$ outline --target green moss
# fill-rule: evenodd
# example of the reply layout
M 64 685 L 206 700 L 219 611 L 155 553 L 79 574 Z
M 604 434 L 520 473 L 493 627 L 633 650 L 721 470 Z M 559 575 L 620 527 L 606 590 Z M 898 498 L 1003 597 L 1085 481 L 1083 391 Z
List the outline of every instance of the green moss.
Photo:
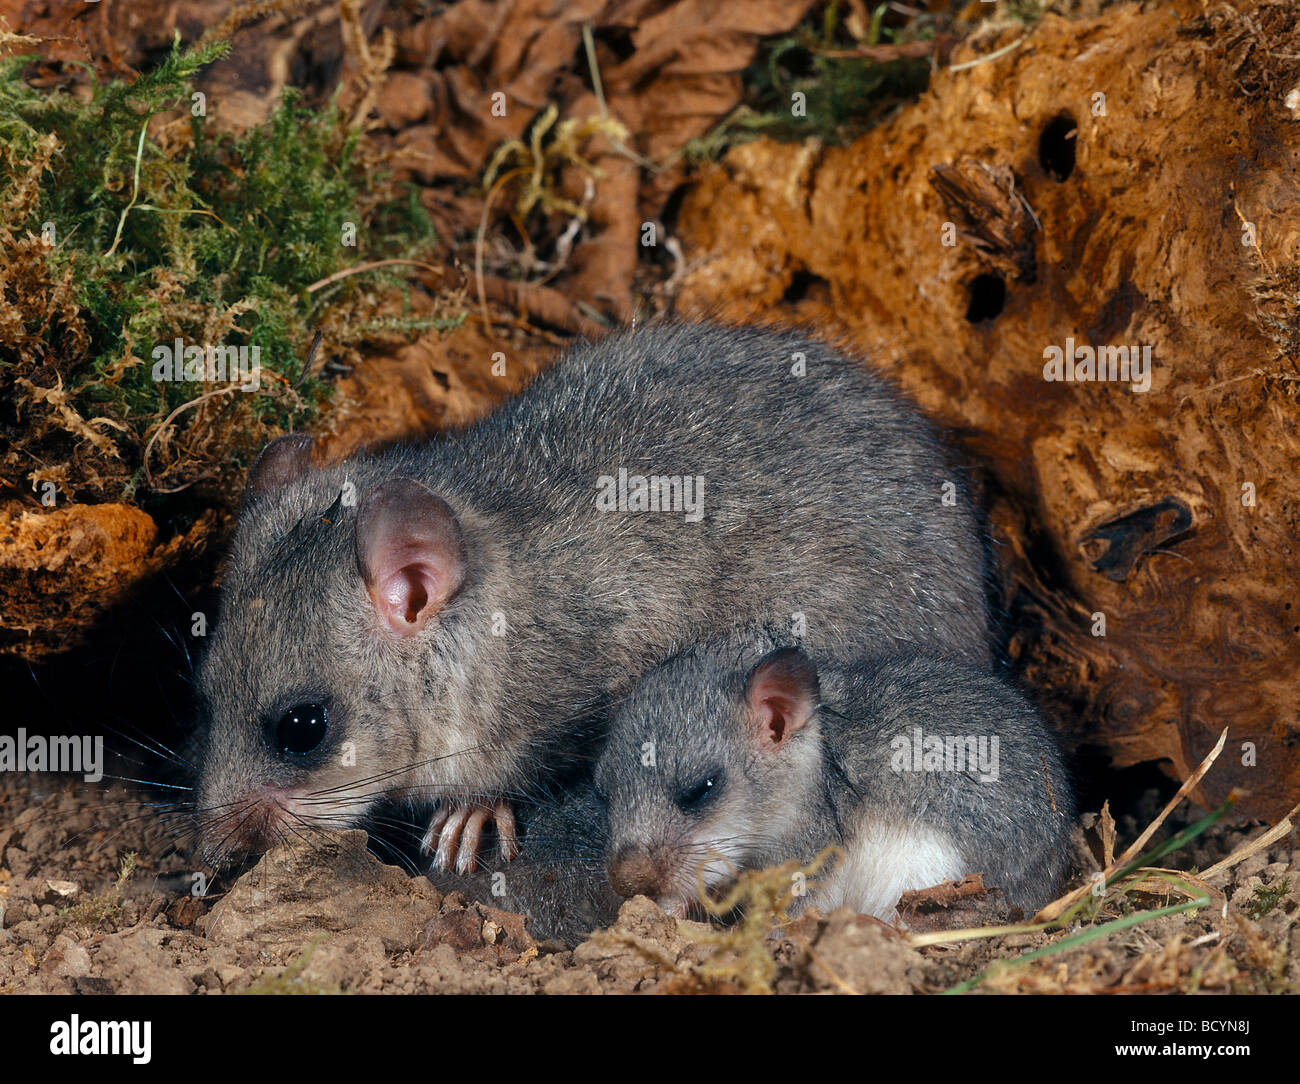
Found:
M 327 986 L 302 977 L 302 973 L 315 949 L 324 937 L 317 937 L 308 946 L 301 955 L 279 974 L 263 976 L 240 993 L 250 995 L 340 995 L 345 992 L 339 986 Z
M 97 896 L 72 906 L 60 909 L 59 914 L 68 924 L 91 928 L 97 927 L 104 923 L 116 923 L 121 914 L 125 888 L 136 870 L 138 858 L 137 852 L 127 852 L 121 859 L 118 877 L 109 889 Z
M 1040 21 L 1048 9 L 1042 0 L 1005 0 L 1003 7 L 1003 14 L 1009 20 L 1031 26 Z
M 88 96 L 34 91 L 20 77 L 29 57 L 0 60 L 0 242 L 7 267 L 0 284 L 0 396 L 15 403 L 17 416 L 0 418 L 22 446 L 7 462 L 34 482 L 52 479 L 65 496 L 96 500 L 140 497 L 142 504 L 192 484 L 214 488 L 213 477 L 234 478 L 266 437 L 310 422 L 330 390 L 301 368 L 315 327 L 325 327 L 327 348 L 358 342 L 378 306 L 376 274 L 354 275 L 308 290 L 342 269 L 385 258 L 428 259 L 435 234 L 412 189 L 401 190 L 380 170 L 334 104 L 311 110 L 294 89 L 286 90 L 267 123 L 238 136 L 216 133 L 194 103 L 192 80 L 199 68 L 226 54 L 226 43 L 182 49 L 178 41 L 161 65 L 130 83 L 92 81 Z M 260 392 L 223 395 L 184 411 L 161 433 L 162 420 L 215 385 L 153 379 L 153 349 L 180 338 L 188 345 L 260 348 Z M 356 245 L 344 243 L 347 229 L 355 228 Z
M 1276 907 L 1290 892 L 1289 880 L 1285 879 L 1271 886 L 1260 885 L 1255 887 L 1253 894 L 1253 898 L 1247 907 L 1247 915 L 1252 920 L 1257 921 Z
M 901 16 L 882 4 L 871 8 L 870 25 L 851 34 L 846 16 L 849 6 L 831 2 L 816 6 L 799 26 L 786 35 L 764 41 L 753 64 L 745 71 L 746 103 L 734 111 L 706 137 L 688 144 L 686 152 L 690 158 L 716 158 L 732 145 L 763 135 L 779 140 L 796 142 L 814 138 L 829 144 L 845 145 L 874 125 L 885 113 L 900 103 L 914 100 L 928 85 L 931 62 L 927 56 L 878 61 L 854 54 L 855 49 L 933 40 L 938 26 L 936 17 L 923 12 Z M 804 115 L 794 114 L 795 95 L 801 95 Z

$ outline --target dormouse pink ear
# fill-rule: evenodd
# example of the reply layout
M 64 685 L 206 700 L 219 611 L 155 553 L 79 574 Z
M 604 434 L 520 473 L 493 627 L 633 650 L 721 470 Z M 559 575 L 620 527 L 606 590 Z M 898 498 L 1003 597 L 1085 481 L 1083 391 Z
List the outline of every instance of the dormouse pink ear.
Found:
M 751 671 L 746 684 L 746 704 L 748 716 L 760 744 L 766 748 L 777 748 L 808 721 L 819 704 L 820 694 L 816 666 L 798 647 L 777 649 L 765 656 Z
M 263 448 L 250 472 L 245 495 L 247 499 L 270 491 L 296 480 L 311 470 L 314 439 L 306 434 L 290 434 L 271 441 Z
M 359 567 L 370 597 L 386 627 L 401 635 L 410 636 L 420 632 L 462 586 L 467 562 L 460 525 L 448 504 L 412 478 L 399 478 L 383 483 L 365 498 L 357 514 L 356 550 Z

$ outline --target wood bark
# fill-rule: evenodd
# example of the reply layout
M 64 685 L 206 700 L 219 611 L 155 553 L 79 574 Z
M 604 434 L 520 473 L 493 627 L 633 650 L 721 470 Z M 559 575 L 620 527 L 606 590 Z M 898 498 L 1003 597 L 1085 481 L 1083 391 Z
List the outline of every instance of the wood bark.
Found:
M 1300 152 L 1300 10 L 1293 2 L 1208 9 L 1189 3 L 1147 12 L 1129 5 L 1080 23 L 1048 17 L 1015 46 L 983 63 L 968 63 L 1016 42 L 1023 29 L 959 49 L 920 102 L 847 148 L 756 142 L 737 148 L 686 197 L 680 221 L 692 265 L 679 300 L 683 310 L 811 324 L 865 352 L 954 434 L 979 467 L 998 569 L 1000 601 L 1010 617 L 1009 655 L 1072 745 L 1102 747 L 1118 767 L 1157 760 L 1173 777 L 1185 777 L 1229 726 L 1229 745 L 1198 793 L 1202 803 L 1217 804 L 1234 786 L 1248 791 L 1237 814 L 1276 818 L 1296 803 L 1300 789 L 1300 600 L 1295 586 L 1300 523 L 1299 237 L 1295 165 Z M 1151 388 L 1135 392 L 1135 380 L 1047 381 L 1045 351 L 1068 347 L 1151 349 Z

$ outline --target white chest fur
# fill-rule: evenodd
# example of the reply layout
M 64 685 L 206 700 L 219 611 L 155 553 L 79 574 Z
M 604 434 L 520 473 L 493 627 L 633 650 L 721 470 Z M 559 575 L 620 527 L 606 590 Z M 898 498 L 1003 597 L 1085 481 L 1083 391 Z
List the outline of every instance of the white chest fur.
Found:
M 817 883 L 810 893 L 809 903 L 826 914 L 845 905 L 860 913 L 873 915 L 885 921 L 894 921 L 898 899 L 904 893 L 961 877 L 965 872 L 959 850 L 951 838 L 925 825 L 866 819 L 847 843 L 845 857 L 828 876 Z

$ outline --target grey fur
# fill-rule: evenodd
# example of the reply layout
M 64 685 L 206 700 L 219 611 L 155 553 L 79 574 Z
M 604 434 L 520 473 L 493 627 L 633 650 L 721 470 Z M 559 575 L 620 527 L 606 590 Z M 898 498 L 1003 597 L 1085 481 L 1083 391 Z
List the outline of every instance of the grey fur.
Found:
M 772 642 L 762 637 L 731 637 L 687 650 L 651 672 L 612 714 L 607 743 L 596 768 L 595 781 L 608 800 L 607 854 L 648 853 L 674 891 L 693 898 L 695 871 L 714 848 L 736 868 L 765 868 L 793 858 L 809 862 L 831 843 L 847 847 L 868 817 L 884 824 L 934 829 L 957 842 L 965 873 L 983 873 L 987 885 L 1000 887 L 1012 904 L 1035 910 L 1055 896 L 1068 862 L 1068 832 L 1074 816 L 1072 789 L 1057 747 L 1029 703 L 1004 681 L 963 661 L 933 656 L 895 656 L 852 665 L 816 659 L 821 707 L 778 751 L 756 746 L 746 712 L 746 678 Z M 972 772 L 897 770 L 895 739 L 910 740 L 917 726 L 927 735 L 983 735 L 1000 739 L 997 779 L 983 782 Z M 685 811 L 675 803 L 699 778 L 720 779 L 705 808 Z M 644 763 L 652 745 L 655 766 Z
M 454 890 L 503 910 L 526 916 L 531 934 L 538 940 L 557 940 L 574 947 L 593 931 L 613 924 L 623 900 L 614 892 L 608 881 L 605 807 L 588 781 L 574 785 L 555 797 L 521 809 L 526 825 L 522 854 L 508 863 L 493 855 L 486 857 L 486 870 L 466 875 L 429 870 L 429 880 L 444 893 Z
M 529 790 L 544 771 L 572 753 L 579 732 L 606 699 L 671 652 L 742 622 L 788 624 L 801 612 L 809 647 L 847 657 L 893 650 L 940 649 L 988 666 L 982 551 L 973 510 L 931 429 L 882 379 L 824 345 L 790 333 L 689 324 L 647 328 L 576 348 L 483 422 L 425 443 L 354 458 L 251 497 L 240 517 L 223 582 L 219 619 L 198 679 L 206 728 L 198 801 L 208 855 L 229 851 L 230 812 L 262 783 L 307 788 L 306 822 L 332 826 L 354 825 L 381 796 L 418 799 Z M 375 634 L 372 605 L 359 577 L 355 547 L 356 504 L 383 481 L 412 477 L 446 501 L 458 517 L 469 559 L 466 584 L 421 634 L 402 642 Z M 687 523 L 682 514 L 599 512 L 595 506 L 596 478 L 621 469 L 643 474 L 704 476 L 704 521 Z M 267 731 L 288 707 L 311 699 L 329 702 L 332 722 L 325 744 L 309 758 L 280 757 L 268 744 Z M 806 356 L 807 375 L 790 375 L 795 353 Z M 493 614 L 505 615 L 507 635 L 492 635 Z M 943 503 L 946 482 L 958 500 Z M 350 742 L 356 764 L 342 763 Z

